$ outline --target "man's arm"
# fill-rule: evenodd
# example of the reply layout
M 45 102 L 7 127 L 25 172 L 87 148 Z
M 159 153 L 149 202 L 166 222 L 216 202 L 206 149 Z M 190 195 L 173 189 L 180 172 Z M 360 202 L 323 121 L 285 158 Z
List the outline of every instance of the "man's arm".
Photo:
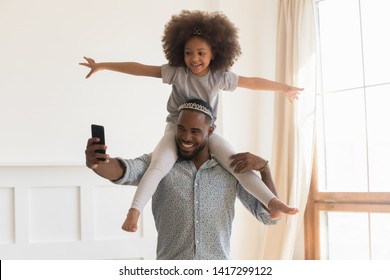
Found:
M 97 174 L 102 177 L 112 181 L 115 181 L 123 177 L 124 172 L 125 168 L 118 159 L 111 159 L 108 154 L 99 154 L 94 151 L 99 150 L 107 150 L 107 145 L 102 145 L 96 144 L 100 140 L 97 138 L 90 138 L 87 143 L 87 146 L 85 151 L 86 161 L 86 166 L 91 169 Z M 105 160 L 99 160 L 99 158 Z
M 276 190 L 268 163 L 269 162 L 264 159 L 248 152 L 244 153 L 239 153 L 231 156 L 232 163 L 231 161 L 231 167 L 233 167 L 235 172 L 241 174 L 252 170 L 259 171 L 261 175 L 263 181 L 272 192 L 277 196 Z
M 277 195 L 276 188 L 274 184 L 269 166 L 267 161 L 262 158 L 250 153 L 239 153 L 231 157 L 232 161 L 231 166 L 234 167 L 236 172 L 241 173 L 247 172 L 251 170 L 260 171 L 262 179 L 265 184 L 276 197 Z M 272 220 L 265 206 L 258 200 L 253 196 L 246 191 L 239 183 L 238 185 L 238 197 L 243 204 L 257 219 L 265 224 L 275 224 L 278 222 L 276 220 Z
M 272 193 L 277 197 L 277 192 L 272 176 L 269 166 L 268 161 L 260 157 L 250 153 L 246 152 L 247 153 L 239 153 L 232 156 L 231 157 L 232 160 L 231 167 L 234 167 L 234 171 L 241 174 L 252 170 L 259 171 L 261 175 L 262 180 Z

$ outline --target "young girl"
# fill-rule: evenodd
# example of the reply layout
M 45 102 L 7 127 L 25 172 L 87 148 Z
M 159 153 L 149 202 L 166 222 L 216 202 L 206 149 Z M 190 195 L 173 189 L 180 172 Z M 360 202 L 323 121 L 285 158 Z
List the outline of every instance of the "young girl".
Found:
M 100 70 L 108 70 L 120 72 L 132 75 L 162 78 L 163 83 L 172 84 L 172 91 L 167 104 L 168 115 L 165 133 L 152 154 L 152 160 L 150 165 L 139 184 L 130 209 L 121 229 L 134 233 L 137 229 L 137 223 L 141 211 L 153 194 L 162 178 L 167 174 L 177 160 L 177 150 L 174 138 L 178 114 L 178 107 L 190 99 L 196 98 L 205 100 L 210 104 L 213 110 L 214 120 L 217 115 L 219 90 L 232 91 L 239 87 L 255 90 L 263 90 L 282 91 L 289 100 L 293 101 L 302 89 L 256 77 L 247 77 L 239 76 L 229 70 L 241 53 L 237 29 L 225 15 L 219 12 L 183 11 L 179 14 L 172 16 L 171 20 L 166 24 L 164 34 L 162 39 L 163 47 L 168 64 L 160 66 L 151 66 L 133 62 L 110 62 L 96 63 L 93 59 L 84 57 L 88 63 L 79 63 L 91 69 L 86 78 Z M 243 173 L 234 171 L 230 163 L 230 157 L 236 153 L 229 143 L 215 132 L 210 138 L 209 146 L 211 152 L 222 165 L 226 169 L 235 176 L 244 188 L 262 202 L 268 209 L 272 219 L 276 219 L 285 215 L 297 214 L 298 209 L 287 206 L 276 197 L 253 171 Z M 191 149 L 190 144 L 187 149 Z

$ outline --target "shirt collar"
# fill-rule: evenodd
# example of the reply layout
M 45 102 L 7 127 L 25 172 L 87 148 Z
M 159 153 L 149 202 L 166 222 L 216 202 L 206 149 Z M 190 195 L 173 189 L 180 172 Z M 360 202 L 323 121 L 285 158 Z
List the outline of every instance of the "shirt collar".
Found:
M 199 170 L 204 169 L 208 169 L 213 167 L 219 164 L 219 162 L 215 159 L 214 155 L 210 154 L 210 159 L 208 160 L 204 163 L 202 165 L 199 169 Z M 178 158 L 177 163 L 183 162 L 191 162 L 192 164 L 194 163 L 190 160 L 185 160 Z

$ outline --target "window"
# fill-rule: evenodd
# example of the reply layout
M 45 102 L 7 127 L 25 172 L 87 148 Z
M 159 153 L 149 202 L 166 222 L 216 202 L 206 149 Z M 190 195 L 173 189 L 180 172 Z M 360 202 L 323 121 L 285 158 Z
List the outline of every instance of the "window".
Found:
M 317 142 L 311 192 L 309 199 L 305 225 L 306 259 L 390 259 L 390 125 L 386 122 L 390 121 L 390 37 L 386 35 L 390 20 L 389 14 L 390 2 L 386 0 L 316 0 L 318 21 L 319 85 L 317 91 Z

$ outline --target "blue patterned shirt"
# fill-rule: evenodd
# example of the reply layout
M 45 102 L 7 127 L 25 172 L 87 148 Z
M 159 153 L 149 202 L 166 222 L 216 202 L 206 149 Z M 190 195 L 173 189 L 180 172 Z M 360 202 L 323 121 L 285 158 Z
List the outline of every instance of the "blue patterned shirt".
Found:
M 206 162 L 197 170 L 192 161 L 177 161 L 173 168 L 161 181 L 152 199 L 152 209 L 158 234 L 157 253 L 157 259 L 193 260 L 212 259 L 228 259 L 230 252 L 230 241 L 235 202 L 237 195 L 243 204 L 257 219 L 265 224 L 276 224 L 272 221 L 260 202 L 244 190 L 235 177 L 223 168 L 216 160 L 212 158 Z M 132 160 L 126 160 L 120 159 L 126 168 L 124 176 L 113 183 L 127 185 L 137 185 L 150 163 L 152 155 L 145 155 Z

